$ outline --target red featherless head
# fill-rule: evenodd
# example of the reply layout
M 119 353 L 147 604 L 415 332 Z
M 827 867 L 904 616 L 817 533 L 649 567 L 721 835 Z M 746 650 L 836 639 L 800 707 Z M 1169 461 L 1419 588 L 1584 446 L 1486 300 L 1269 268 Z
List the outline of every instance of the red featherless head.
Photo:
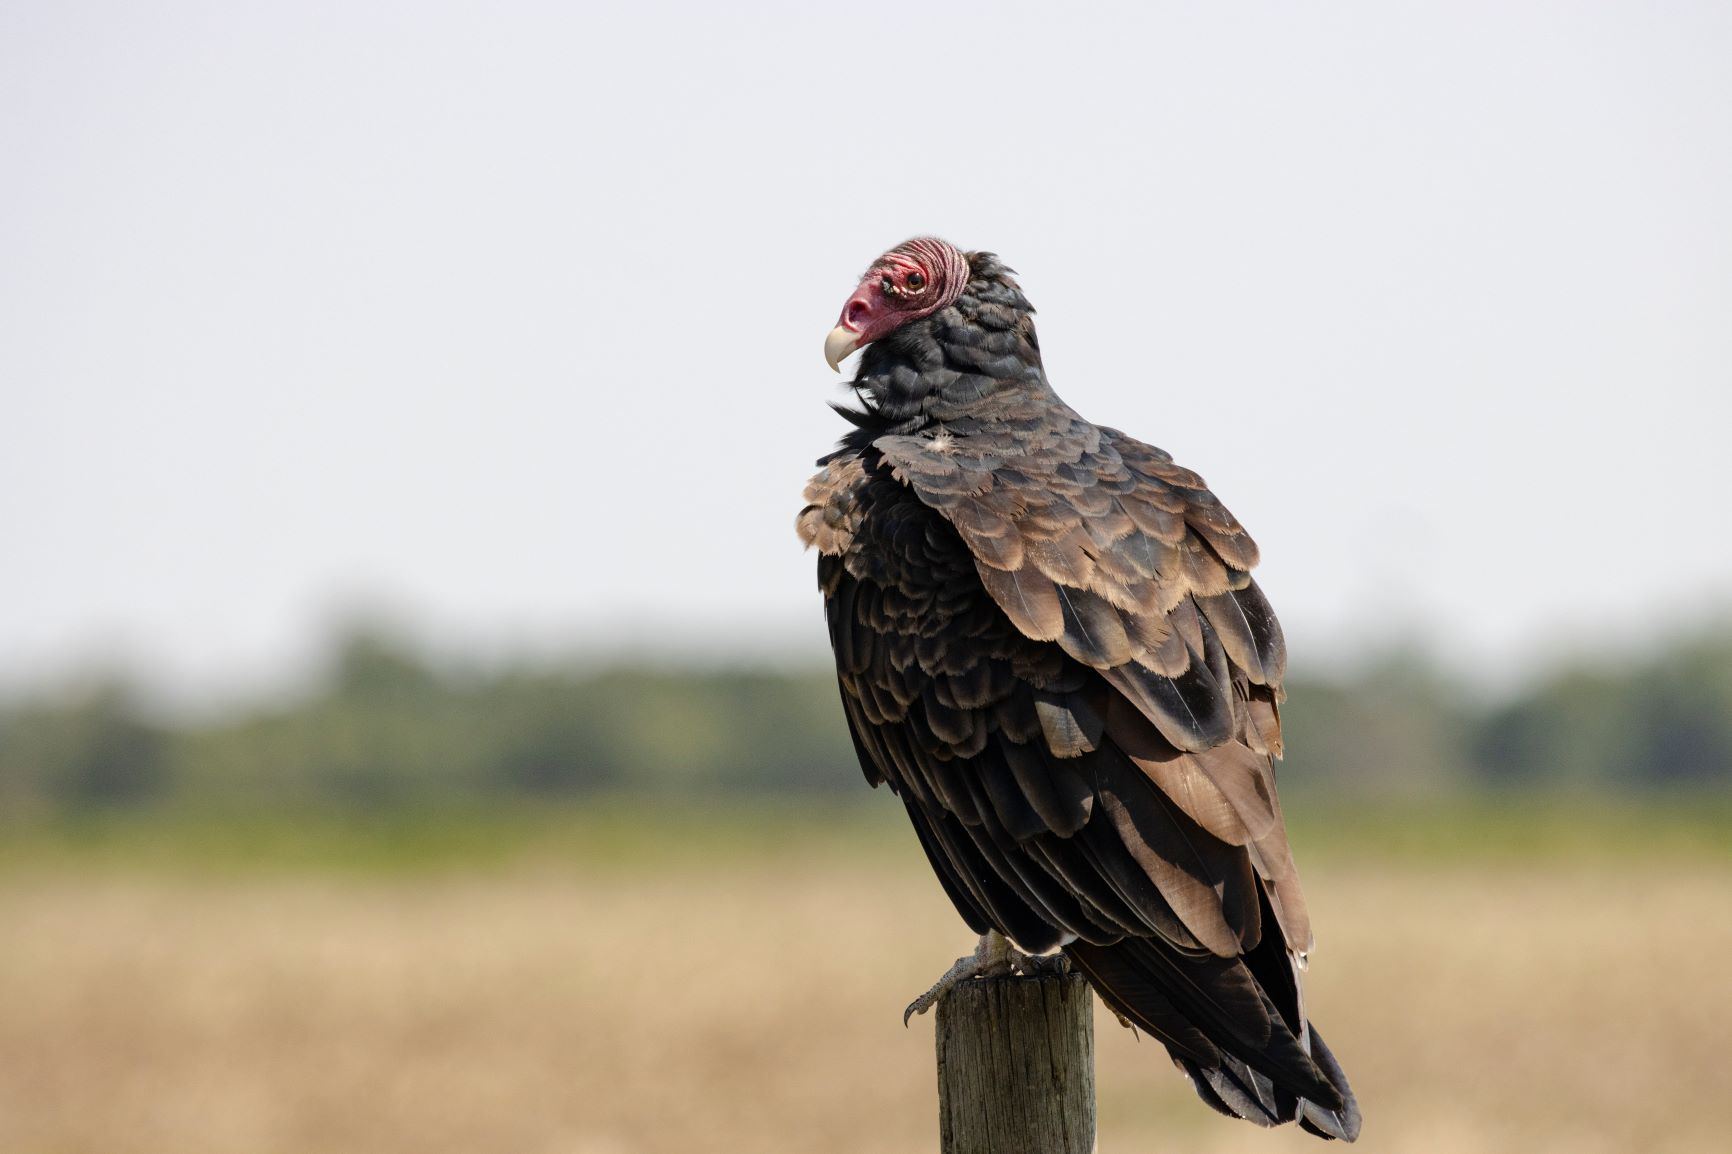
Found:
M 934 237 L 917 237 L 892 248 L 875 261 L 843 307 L 837 324 L 825 341 L 825 356 L 833 370 L 853 351 L 883 337 L 907 323 L 932 314 L 954 303 L 963 291 L 971 274 L 966 256 L 952 244 Z

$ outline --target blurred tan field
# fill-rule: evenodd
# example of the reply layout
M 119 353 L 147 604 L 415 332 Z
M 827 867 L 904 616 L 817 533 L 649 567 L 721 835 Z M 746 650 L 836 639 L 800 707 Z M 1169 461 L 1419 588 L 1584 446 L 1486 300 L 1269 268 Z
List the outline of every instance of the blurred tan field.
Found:
M 316 1154 L 473 1151 L 561 1154 L 934 1150 L 936 1129 L 930 1020 L 902 1028 L 899 1008 L 970 942 L 908 841 L 839 825 L 833 838 L 819 828 L 780 848 L 719 843 L 678 854 L 558 854 L 385 870 L 305 867 L 253 870 L 7 860 L 0 888 L 0 1149 L 12 1154 Z M 1732 864 L 1724 854 L 1683 851 L 1649 856 L 1560 852 L 1524 861 L 1507 855 L 1320 854 L 1306 875 L 1321 936 L 1309 986 L 1312 1009 L 1354 1078 L 1368 1118 L 1360 1149 L 1400 1151 L 1699 1151 L 1724 1147 L 1726 1103 L 1732 1102 Z M 1102 1151 L 1318 1151 L 1315 1138 L 1218 1119 L 1197 1103 L 1158 1048 L 1098 1016 Z

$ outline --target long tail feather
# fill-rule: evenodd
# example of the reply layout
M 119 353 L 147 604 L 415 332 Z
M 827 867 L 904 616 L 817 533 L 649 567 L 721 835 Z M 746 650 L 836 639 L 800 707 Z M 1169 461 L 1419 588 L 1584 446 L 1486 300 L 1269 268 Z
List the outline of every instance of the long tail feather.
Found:
M 1317 1136 L 1352 1141 L 1359 1131 L 1360 1112 L 1343 1071 L 1314 1029 L 1302 1022 L 1296 1035 L 1267 992 L 1243 965 L 1210 956 L 1192 957 L 1148 939 L 1128 939 L 1105 947 L 1078 940 L 1064 949 L 1109 1007 L 1162 1041 L 1205 1103 L 1223 1113 L 1269 1127 L 1295 1120 Z M 1261 1001 L 1271 1027 L 1265 1041 L 1253 1046 L 1243 1032 L 1222 1027 L 1243 1016 L 1243 1012 L 1223 1013 L 1225 1006 L 1239 1006 L 1248 994 Z

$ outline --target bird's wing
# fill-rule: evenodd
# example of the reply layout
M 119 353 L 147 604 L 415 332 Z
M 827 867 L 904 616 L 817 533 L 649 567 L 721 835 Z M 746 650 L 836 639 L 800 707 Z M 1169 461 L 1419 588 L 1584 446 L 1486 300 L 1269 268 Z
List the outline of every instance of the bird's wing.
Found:
M 1350 1094 L 1311 1053 L 1291 952 L 1308 950 L 1311 936 L 1284 834 L 1269 757 L 1280 750 L 1278 707 L 1284 653 L 1278 623 L 1247 572 L 1257 557 L 1251 540 L 1197 478 L 1156 449 L 1081 423 L 1065 435 L 995 454 L 977 438 L 879 437 L 868 454 L 833 459 L 810 485 L 798 528 L 821 553 L 819 571 L 848 724 L 869 780 L 888 781 L 903 800 L 930 861 L 959 912 L 977 933 L 993 927 L 1033 952 L 1064 946 L 1113 1007 L 1164 1041 L 1212 1105 L 1267 1122 L 1292 1119 L 1303 1097 L 1325 1130 L 1349 1131 Z
M 1112 690 L 1099 705 L 1109 741 L 1156 785 L 1165 799 L 1213 837 L 1238 847 L 1270 890 L 1274 912 L 1289 946 L 1304 955 L 1313 938 L 1282 821 L 1271 762 L 1282 750 L 1279 711 L 1286 654 L 1278 619 L 1249 573 L 1259 559 L 1254 541 L 1197 476 L 1161 451 L 1118 432 L 1074 420 L 1035 443 L 974 447 L 979 438 L 887 437 L 876 442 L 895 477 L 956 528 L 983 587 L 1024 638 L 1050 642 Z

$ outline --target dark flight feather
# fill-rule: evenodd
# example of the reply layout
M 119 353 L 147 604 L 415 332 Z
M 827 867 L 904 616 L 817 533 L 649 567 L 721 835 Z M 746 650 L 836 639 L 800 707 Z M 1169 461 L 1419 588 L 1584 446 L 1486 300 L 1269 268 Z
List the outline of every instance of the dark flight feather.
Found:
M 1311 947 L 1311 928 L 1274 789 L 1286 649 L 1276 617 L 1249 572 L 1258 559 L 1256 544 L 1199 477 L 1161 450 L 1081 419 L 1045 383 L 1028 303 L 996 257 L 973 254 L 970 281 L 955 302 L 868 345 L 854 383 L 864 410 L 845 414 L 855 426 L 809 484 L 796 527 L 815 549 L 845 714 L 865 775 L 900 795 L 926 856 L 964 921 L 978 933 L 992 927 L 1031 952 L 1062 948 L 1111 1008 L 1161 1041 L 1210 1107 L 1266 1126 L 1293 1120 L 1316 1135 L 1352 1140 L 1361 1118 L 1341 1068 L 1305 1015 L 1299 972 Z

